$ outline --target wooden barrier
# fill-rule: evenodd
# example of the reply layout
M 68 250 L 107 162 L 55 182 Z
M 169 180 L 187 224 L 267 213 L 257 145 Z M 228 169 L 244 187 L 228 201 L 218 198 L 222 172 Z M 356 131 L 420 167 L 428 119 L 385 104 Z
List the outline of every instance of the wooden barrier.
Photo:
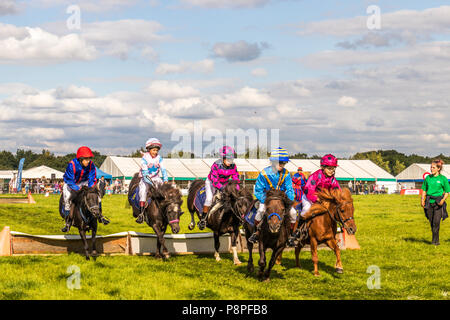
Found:
M 8 255 L 41 254 L 58 254 L 77 253 L 84 254 L 83 243 L 79 235 L 33 235 L 11 231 L 10 234 L 10 251 Z M 153 255 L 156 251 L 157 238 L 155 234 L 141 233 L 129 231 L 103 236 L 97 236 L 97 253 L 105 255 L 117 254 L 126 255 Z M 213 233 L 195 233 L 191 234 L 165 234 L 165 243 L 169 253 L 173 255 L 194 254 L 210 254 L 214 253 L 214 242 Z M 220 237 L 219 253 L 232 253 L 231 238 L 228 234 Z M 240 252 L 247 252 L 247 244 L 242 230 L 241 236 L 238 238 L 237 249 Z M 339 232 L 336 237 L 341 250 L 346 250 L 346 239 L 349 236 Z M 325 244 L 321 244 L 318 249 L 328 249 Z M 90 245 L 91 235 L 87 236 Z M 255 245 L 254 252 L 257 253 L 257 245 Z M 304 250 L 309 250 L 309 246 L 305 246 Z M 286 252 L 294 248 L 285 248 Z

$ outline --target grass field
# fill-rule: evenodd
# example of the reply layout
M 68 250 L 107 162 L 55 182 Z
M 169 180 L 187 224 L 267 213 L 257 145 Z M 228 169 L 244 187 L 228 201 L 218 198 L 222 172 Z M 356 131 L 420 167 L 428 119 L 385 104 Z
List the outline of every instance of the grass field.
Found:
M 334 272 L 335 257 L 333 251 L 319 250 L 319 265 L 320 277 L 313 277 L 310 252 L 303 252 L 301 256 L 302 269 L 295 268 L 294 252 L 284 252 L 282 265 L 274 267 L 271 282 L 260 283 L 255 274 L 248 276 L 246 272 L 247 253 L 238 255 L 244 263 L 240 266 L 233 266 L 230 254 L 222 255 L 222 261 L 217 263 L 212 256 L 175 256 L 165 262 L 148 256 L 118 256 L 100 257 L 95 261 L 86 261 L 81 255 L 0 257 L 0 299 L 449 299 L 450 285 L 450 231 L 447 220 L 441 224 L 441 245 L 436 247 L 430 244 L 431 232 L 417 196 L 382 195 L 354 196 L 356 222 L 358 229 L 356 236 L 362 250 L 347 250 L 342 252 L 344 274 L 339 275 Z M 58 197 L 54 196 L 47 198 L 37 195 L 35 205 L 17 204 L 10 205 L 0 204 L 0 228 L 8 224 L 12 230 L 36 234 L 59 234 L 63 223 L 57 212 Z M 126 196 L 111 196 L 104 199 L 104 212 L 113 222 L 107 226 L 100 225 L 99 233 L 104 235 L 124 231 L 153 232 L 148 226 L 135 224 L 130 208 L 125 208 Z M 69 275 L 67 268 L 73 265 L 79 267 L 81 274 L 81 289 L 69 290 L 66 284 Z M 369 266 L 377 266 L 380 271 L 380 289 L 368 289 L 367 282 L 374 273 L 367 273 Z M 182 233 L 188 232 L 189 214 L 184 204 L 184 214 L 181 221 Z M 76 234 L 76 229 L 70 232 Z

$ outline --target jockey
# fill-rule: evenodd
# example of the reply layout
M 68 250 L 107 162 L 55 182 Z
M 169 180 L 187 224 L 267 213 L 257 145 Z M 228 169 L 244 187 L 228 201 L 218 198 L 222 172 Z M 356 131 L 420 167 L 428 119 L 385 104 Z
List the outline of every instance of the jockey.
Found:
M 64 214 L 66 217 L 66 225 L 62 228 L 61 232 L 68 232 L 72 222 L 72 216 L 70 213 L 70 208 L 72 203 L 71 198 L 73 191 L 79 191 L 83 186 L 87 186 L 90 188 L 96 185 L 97 181 L 96 176 L 96 168 L 94 164 L 91 160 L 94 156 L 90 148 L 83 146 L 77 150 L 76 158 L 70 161 L 63 176 L 64 180 L 63 194 L 64 208 Z M 110 222 L 102 216 L 100 211 L 100 216 L 99 221 L 106 225 Z M 101 201 L 100 203 L 100 209 L 101 207 Z
M 321 158 L 320 163 L 321 168 L 312 174 L 308 179 L 306 184 L 304 188 L 304 193 L 302 197 L 302 210 L 299 216 L 299 225 L 297 230 L 300 230 L 300 227 L 311 217 L 308 213 L 310 208 L 313 203 L 317 202 L 317 191 L 320 189 L 341 189 L 340 186 L 335 177 L 335 172 L 338 165 L 338 159 L 331 154 L 327 154 Z M 301 234 L 296 233 L 295 237 L 297 237 Z
M 206 217 L 209 211 L 209 209 L 212 203 L 214 194 L 218 191 L 222 191 L 228 183 L 230 177 L 237 182 L 236 189 L 240 189 L 239 183 L 240 185 L 239 175 L 236 164 L 233 162 L 236 157 L 236 152 L 231 146 L 223 146 L 219 151 L 221 158 L 214 162 L 212 166 L 209 174 L 205 182 L 205 188 L 206 196 L 201 219 L 199 223 L 199 228 L 202 229 L 206 226 Z M 214 212 L 220 204 L 217 203 L 210 211 Z M 220 192 L 217 196 L 220 197 Z
M 292 178 L 293 186 L 295 194 L 295 201 L 296 201 L 300 203 L 302 202 L 302 198 L 304 191 L 304 187 L 306 184 L 307 180 L 305 176 L 302 171 L 302 167 L 298 167 L 298 172 L 294 174 Z
M 291 177 L 288 171 L 284 167 L 289 161 L 289 157 L 287 152 L 285 149 L 278 147 L 272 151 L 269 159 L 271 162 L 271 166 L 264 168 L 260 173 L 257 178 L 255 186 L 255 195 L 260 203 L 255 219 L 255 225 L 257 229 L 251 236 L 248 241 L 255 244 L 259 238 L 260 228 L 258 226 L 262 219 L 265 212 L 265 207 L 264 203 L 266 198 L 266 191 L 273 189 L 277 189 L 285 192 L 287 196 L 290 200 L 294 201 L 295 196 Z M 290 212 L 291 228 L 294 226 L 297 218 L 297 213 L 294 207 L 290 207 Z
M 141 223 L 144 221 L 144 217 L 145 205 L 147 198 L 148 185 L 161 186 L 163 182 L 168 182 L 168 177 L 167 172 L 162 162 L 163 161 L 162 157 L 158 153 L 162 146 L 161 142 L 155 138 L 150 138 L 146 143 L 146 148 L 147 152 L 143 154 L 141 161 L 141 168 L 139 173 L 139 177 L 141 178 L 139 185 L 140 210 L 140 214 L 136 220 L 137 223 Z M 159 176 L 160 170 L 162 174 L 163 178 L 162 180 Z

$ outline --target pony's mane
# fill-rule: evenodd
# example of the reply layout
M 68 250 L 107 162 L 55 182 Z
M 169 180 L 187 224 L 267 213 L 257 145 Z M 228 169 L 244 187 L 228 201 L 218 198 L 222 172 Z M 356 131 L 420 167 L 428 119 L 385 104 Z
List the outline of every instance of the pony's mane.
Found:
M 241 186 L 240 191 L 239 189 L 239 194 L 240 196 L 244 197 L 251 202 L 252 200 L 253 202 L 253 196 L 252 194 L 248 189 Z
M 317 194 L 318 198 L 322 200 L 329 201 L 343 202 L 344 201 L 351 201 L 352 199 L 350 190 L 347 188 L 343 188 L 342 190 L 338 189 L 334 189 L 330 190 L 326 189 L 321 189 Z
M 283 191 L 274 189 L 271 189 L 266 192 L 266 202 L 275 199 L 280 199 L 284 201 L 286 199 L 288 199 L 286 194 Z

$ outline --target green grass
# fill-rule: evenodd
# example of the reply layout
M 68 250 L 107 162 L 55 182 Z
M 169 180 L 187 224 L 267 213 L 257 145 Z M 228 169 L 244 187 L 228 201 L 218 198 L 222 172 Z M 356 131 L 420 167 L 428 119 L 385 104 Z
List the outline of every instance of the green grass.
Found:
M 86 261 L 82 255 L 0 257 L 0 299 L 254 299 L 449 299 L 450 281 L 449 237 L 448 220 L 441 224 L 441 245 L 437 247 L 430 244 L 431 236 L 430 228 L 416 196 L 379 195 L 375 196 L 355 196 L 355 218 L 358 229 L 356 236 L 362 250 L 342 250 L 344 274 L 339 275 L 334 272 L 335 257 L 333 251 L 319 250 L 319 265 L 320 277 L 313 277 L 310 252 L 303 252 L 301 256 L 302 269 L 295 268 L 295 259 L 293 251 L 284 253 L 282 266 L 274 266 L 270 283 L 262 283 L 253 275 L 247 276 L 245 263 L 237 267 L 233 265 L 230 254 L 222 254 L 222 261 L 217 263 L 211 255 L 172 256 L 167 262 L 147 256 L 101 256 L 95 261 Z M 36 196 L 37 205 L 0 205 L 0 226 L 9 225 L 11 230 L 40 234 L 59 234 L 62 222 L 57 213 L 57 197 Z M 131 209 L 125 209 L 125 196 L 112 196 L 104 199 L 104 212 L 112 221 L 111 225 L 99 227 L 101 235 L 129 230 L 152 232 L 148 226 L 136 224 L 131 216 Z M 65 284 L 69 275 L 66 271 L 71 264 L 81 268 L 81 290 L 69 290 Z M 369 290 L 367 281 L 371 274 L 367 273 L 367 268 L 373 265 L 379 266 L 381 274 L 381 288 Z M 183 232 L 187 232 L 188 213 L 185 207 L 186 212 L 181 223 Z M 241 260 L 247 262 L 248 253 L 239 254 Z M 256 252 L 255 261 L 259 258 Z

